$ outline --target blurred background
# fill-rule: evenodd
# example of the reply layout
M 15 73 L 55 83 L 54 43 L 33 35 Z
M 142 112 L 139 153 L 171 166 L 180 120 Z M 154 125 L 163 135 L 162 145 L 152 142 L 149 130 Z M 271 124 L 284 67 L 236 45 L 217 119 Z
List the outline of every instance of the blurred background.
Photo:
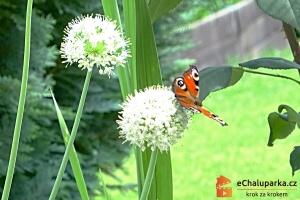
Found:
M 228 123 L 229 127 L 221 127 L 213 121 L 201 115 L 195 115 L 184 137 L 177 146 L 172 149 L 174 184 L 174 199 L 216 199 L 215 190 L 216 178 L 222 175 L 232 179 L 233 197 L 240 199 L 245 197 L 245 193 L 236 190 L 235 182 L 241 179 L 254 179 L 259 178 L 266 180 L 273 178 L 292 179 L 289 163 L 289 155 L 298 140 L 292 134 L 287 140 L 277 142 L 273 148 L 267 147 L 268 133 L 267 114 L 277 110 L 278 105 L 284 103 L 295 106 L 299 104 L 293 96 L 295 84 L 284 80 L 245 74 L 243 78 L 236 86 L 211 94 L 204 102 L 205 107 L 216 113 Z M 10 197 L 14 199 L 48 199 L 52 187 L 65 149 L 52 100 L 50 98 L 49 88 L 53 88 L 55 95 L 70 129 L 72 125 L 79 100 L 85 75 L 74 65 L 66 67 L 61 62 L 59 50 L 64 28 L 71 20 L 80 15 L 103 13 L 101 1 L 92 0 L 88 1 L 72 0 L 66 2 L 57 0 L 35 0 L 32 22 L 31 55 L 29 85 L 16 169 Z M 257 57 L 270 56 L 283 57 L 292 61 L 292 55 L 287 45 L 281 22 L 274 20 L 259 10 L 254 0 L 184 0 L 173 11 L 159 19 L 153 24 L 160 61 L 164 84 L 171 85 L 174 77 L 186 70 L 189 64 L 194 64 L 200 69 L 207 67 L 230 64 L 236 66 L 241 62 Z M 92 199 L 102 199 L 102 189 L 98 174 L 100 168 L 105 174 L 104 178 L 113 199 L 137 199 L 135 164 L 132 148 L 119 139 L 116 121 L 122 100 L 117 75 L 110 78 L 100 76 L 97 70 L 94 70 L 85 106 L 81 125 L 74 145 L 79 154 L 85 179 Z M 0 44 L 0 194 L 4 184 L 17 109 L 23 59 L 26 1 L 2 0 L 0 4 Z M 81 199 L 70 166 L 68 166 L 56 199 Z M 285 75 L 298 78 L 296 71 L 287 71 Z M 299 193 L 291 191 L 289 197 L 299 197 Z M 122 1 L 118 1 L 120 11 L 122 16 Z

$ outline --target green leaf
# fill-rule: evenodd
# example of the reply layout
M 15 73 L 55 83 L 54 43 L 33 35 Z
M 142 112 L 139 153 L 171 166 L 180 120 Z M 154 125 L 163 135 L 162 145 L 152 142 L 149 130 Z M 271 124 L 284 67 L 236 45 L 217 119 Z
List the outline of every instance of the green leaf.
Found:
M 278 108 L 278 112 L 280 112 L 281 113 L 284 108 L 287 112 L 288 116 L 287 116 L 288 118 L 287 119 L 288 121 L 297 123 L 298 128 L 300 128 L 300 117 L 298 113 L 293 109 L 287 105 L 283 105 L 285 104 L 281 105 Z
M 299 0 L 256 0 L 257 3 L 260 8 L 269 15 L 274 18 L 283 21 L 299 30 L 300 32 L 300 7 Z
M 136 46 L 132 48 L 136 48 L 136 61 L 137 89 L 144 89 L 145 87 L 160 84 L 162 84 L 159 62 L 158 57 L 154 35 L 152 24 L 151 22 L 149 10 L 145 0 L 135 0 L 136 10 Z
M 300 69 L 300 65 L 296 63 L 282 58 L 270 57 L 265 57 L 267 58 L 262 58 L 256 59 L 241 63 L 239 63 L 239 66 L 254 69 L 256 69 L 261 67 L 271 69 Z
M 129 67 L 131 63 L 131 59 L 128 59 L 128 62 L 125 67 L 117 66 L 117 70 L 118 72 L 121 90 L 123 99 L 125 99 L 128 94 L 132 92 L 133 88 L 132 87 L 132 83 L 130 77 Z M 102 3 L 105 14 L 109 19 L 116 20 L 118 27 L 120 27 L 120 29 L 122 29 L 120 17 L 118 8 L 117 1 L 115 0 L 102 0 Z M 127 37 L 129 36 L 127 35 L 126 35 Z M 132 49 L 131 52 L 133 52 Z
M 229 66 L 218 66 L 214 67 L 209 67 L 204 69 L 199 72 L 200 80 L 199 87 L 200 85 L 200 97 L 199 97 L 201 101 L 205 99 L 211 92 L 219 90 L 233 85 L 239 81 L 243 75 L 243 71 L 238 68 L 236 68 Z
M 121 27 L 121 22 L 118 8 L 117 3 L 117 1 L 115 0 L 102 0 L 102 4 L 105 14 L 105 16 L 109 18 L 109 19 L 116 20 L 118 26 Z
M 84 200 L 88 200 L 89 198 L 86 186 L 80 164 L 74 145 L 72 145 L 72 148 L 70 153 L 69 158 L 71 165 L 75 178 L 81 197 Z M 70 136 L 68 129 L 62 114 L 54 96 L 51 90 L 51 93 L 56 110 L 58 119 L 65 145 L 67 146 Z
M 294 129 L 295 127 L 295 123 L 284 120 L 284 118 L 288 118 L 286 114 L 280 114 L 276 112 L 271 112 L 268 117 L 268 121 L 270 129 L 270 134 L 268 144 L 268 146 L 273 146 L 273 142 L 277 139 L 283 139 L 287 137 Z
M 295 146 L 293 150 L 290 155 L 290 164 L 292 168 L 292 174 L 294 177 L 294 172 L 298 170 L 299 168 L 300 170 L 300 146 Z
M 283 108 L 284 109 L 286 110 L 288 115 L 287 118 L 288 121 L 297 123 L 298 128 L 300 128 L 300 117 L 298 113 L 292 108 L 287 105 L 283 105 L 285 104 L 281 105 L 278 108 L 278 112 L 282 112 Z
M 167 13 L 171 10 L 175 8 L 182 0 L 151 0 L 149 6 L 150 13 L 152 22 L 154 22 L 160 17 Z
M 279 113 L 275 112 L 270 113 L 268 117 L 268 121 L 270 129 L 270 135 L 269 137 L 268 146 L 273 146 L 273 142 L 277 139 L 283 139 L 287 137 L 295 128 L 296 123 L 300 129 L 300 117 L 298 113 L 290 107 L 286 105 L 280 105 L 278 108 Z M 283 113 L 281 113 L 284 108 L 288 112 L 281 114 Z
M 136 14 L 135 9 L 136 11 L 136 5 L 134 0 L 123 0 L 123 10 L 125 26 L 126 26 L 125 33 L 127 38 L 130 38 L 131 45 L 130 46 L 130 50 L 132 57 L 128 59 L 129 63 L 130 71 L 131 72 L 126 75 L 130 77 L 131 77 L 131 83 L 132 87 L 130 93 L 133 93 L 133 90 L 137 89 L 137 85 L 136 64 L 136 48 L 137 44 L 136 29 Z

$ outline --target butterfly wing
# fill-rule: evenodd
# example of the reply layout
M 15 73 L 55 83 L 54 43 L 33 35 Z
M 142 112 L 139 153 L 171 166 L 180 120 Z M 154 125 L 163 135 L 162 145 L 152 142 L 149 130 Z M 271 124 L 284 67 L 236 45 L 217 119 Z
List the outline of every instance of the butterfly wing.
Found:
M 228 126 L 228 124 L 216 115 L 213 113 L 207 110 L 202 107 L 199 106 L 197 109 L 198 110 L 206 116 L 216 121 L 222 125 L 223 126 Z
M 184 72 L 183 77 L 185 83 L 190 94 L 193 98 L 198 100 L 199 94 L 199 77 L 198 70 L 195 66 L 191 65 L 189 70 L 188 68 L 188 70 Z
M 191 68 L 184 72 L 183 77 L 176 77 L 172 85 L 173 89 L 173 93 L 174 92 L 176 97 L 183 106 L 195 112 L 202 112 L 197 108 L 202 106 L 202 102 L 198 99 L 199 93 L 199 87 L 198 85 L 199 81 L 199 77 L 197 68 L 195 66 L 191 66 L 189 67 Z
M 181 104 L 182 105 L 187 108 L 188 108 L 192 107 L 195 103 L 193 98 L 189 92 L 187 86 L 184 81 L 185 80 L 181 77 L 176 77 L 172 85 L 173 91 L 175 94 L 175 96 Z

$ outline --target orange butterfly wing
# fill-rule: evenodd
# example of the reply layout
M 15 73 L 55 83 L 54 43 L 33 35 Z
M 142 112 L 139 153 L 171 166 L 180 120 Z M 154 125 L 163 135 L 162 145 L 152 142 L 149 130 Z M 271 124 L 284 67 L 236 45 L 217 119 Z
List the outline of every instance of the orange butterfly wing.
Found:
M 198 69 L 194 66 L 191 65 L 189 70 L 185 71 L 183 75 L 183 78 L 188 90 L 188 91 L 193 98 L 197 98 L 198 100 L 199 92 L 199 80 Z
M 181 104 L 182 105 L 187 108 L 192 110 L 194 112 L 200 112 L 204 114 L 206 116 L 218 122 L 223 126 L 227 126 L 227 123 L 225 122 L 216 115 L 210 112 L 202 107 L 202 102 L 198 99 L 199 93 L 199 76 L 197 68 L 195 66 L 191 66 L 189 67 L 191 68 L 184 72 L 183 77 L 176 77 L 172 85 L 173 91 L 175 94 L 175 96 Z
M 174 92 L 176 97 L 179 101 L 184 107 L 188 108 L 192 107 L 195 103 L 194 104 L 194 99 L 189 92 L 184 82 L 183 78 L 179 77 L 175 79 L 172 86 L 173 86 L 173 92 Z

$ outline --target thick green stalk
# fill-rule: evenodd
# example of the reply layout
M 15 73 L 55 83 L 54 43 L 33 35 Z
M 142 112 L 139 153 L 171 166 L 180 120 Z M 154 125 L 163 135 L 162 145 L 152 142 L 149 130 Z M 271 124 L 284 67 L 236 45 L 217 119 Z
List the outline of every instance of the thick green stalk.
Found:
M 149 166 L 146 177 L 143 188 L 142 193 L 140 199 L 141 200 L 146 200 L 148 196 L 150 190 L 153 177 L 155 172 L 155 168 L 157 157 L 158 151 L 156 147 L 155 149 L 151 155 Z
M 25 38 L 24 56 L 23 65 L 23 69 L 21 85 L 20 97 L 19 101 L 17 114 L 16 121 L 13 138 L 11 151 L 8 168 L 4 187 L 2 196 L 2 200 L 7 200 L 9 196 L 11 186 L 13 177 L 14 171 L 17 155 L 18 148 L 21 129 L 23 116 L 26 97 L 27 86 L 29 69 L 30 53 L 30 44 L 31 28 L 31 24 L 32 8 L 33 0 L 28 0 L 27 5 L 26 19 Z
M 51 200 L 55 200 L 62 178 L 69 158 L 70 152 L 71 150 L 75 139 L 79 124 L 82 114 L 85 101 L 89 85 L 92 73 L 92 71 L 87 72 L 87 73 L 82 92 L 79 104 L 74 123 L 71 133 L 66 149 L 60 168 L 58 174 L 53 188 L 51 194 L 49 198 Z
M 140 148 L 136 146 L 134 147 L 136 162 L 137 175 L 138 189 L 138 196 L 140 196 L 141 195 L 144 182 L 144 172 L 143 168 L 142 153 Z

